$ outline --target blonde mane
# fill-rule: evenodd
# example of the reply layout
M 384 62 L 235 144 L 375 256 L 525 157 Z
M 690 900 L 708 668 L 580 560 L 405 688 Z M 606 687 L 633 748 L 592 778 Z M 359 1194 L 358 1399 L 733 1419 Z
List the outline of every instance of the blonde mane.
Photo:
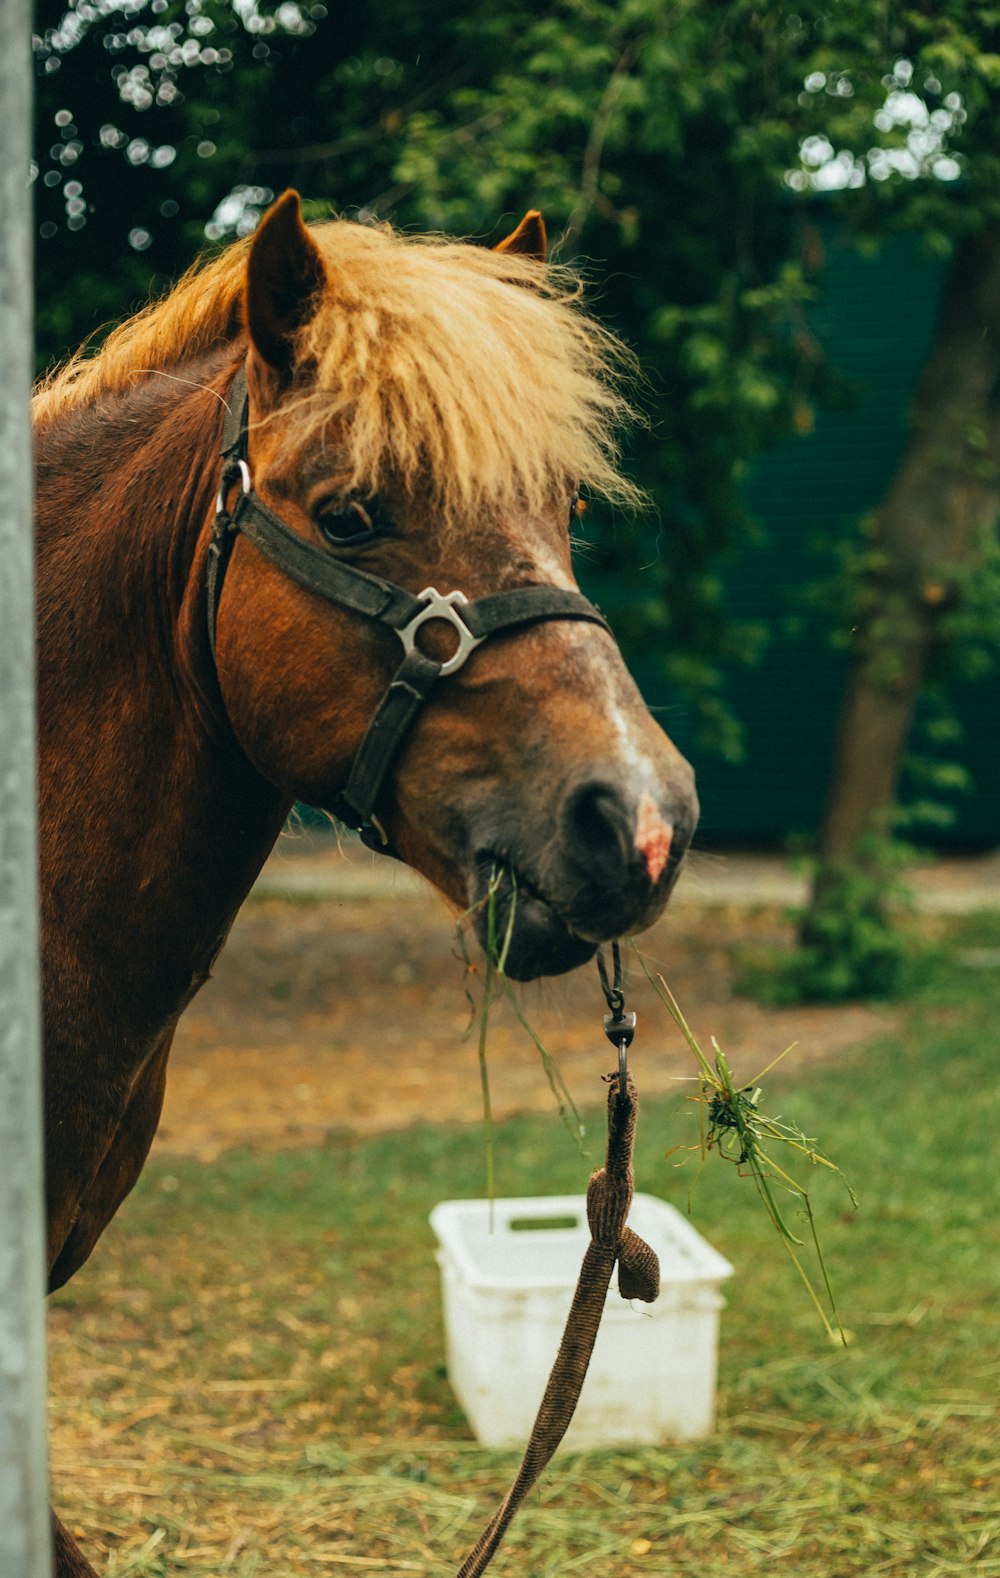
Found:
M 615 432 L 635 415 L 621 384 L 633 368 L 630 355 L 616 338 L 581 309 L 579 280 L 565 270 L 541 267 L 531 259 L 438 238 L 407 238 L 389 229 L 335 220 L 310 227 L 326 265 L 328 280 L 314 315 L 299 333 L 296 349 L 302 395 L 279 408 L 291 444 L 332 423 L 351 487 L 372 493 L 390 471 L 409 484 L 430 477 L 445 520 L 454 522 L 486 507 L 539 509 L 581 481 L 595 494 L 635 504 L 642 495 L 619 471 Z M 185 361 L 236 339 L 243 329 L 243 290 L 249 238 L 189 271 L 169 294 L 114 330 L 94 356 L 81 351 L 41 384 L 35 399 L 35 419 L 47 423 L 156 374 L 182 375 Z

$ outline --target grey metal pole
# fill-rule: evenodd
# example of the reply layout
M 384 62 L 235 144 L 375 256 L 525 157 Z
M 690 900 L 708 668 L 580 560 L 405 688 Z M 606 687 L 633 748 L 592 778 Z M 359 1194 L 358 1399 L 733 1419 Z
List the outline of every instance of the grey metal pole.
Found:
M 31 0 L 0 0 L 0 342 L 5 366 L 0 384 L 0 1573 L 5 1578 L 50 1578 L 52 1567 L 45 1440 L 44 1253 L 36 815 L 32 505 L 29 406 L 32 361 L 31 206 L 28 184 L 32 95 Z

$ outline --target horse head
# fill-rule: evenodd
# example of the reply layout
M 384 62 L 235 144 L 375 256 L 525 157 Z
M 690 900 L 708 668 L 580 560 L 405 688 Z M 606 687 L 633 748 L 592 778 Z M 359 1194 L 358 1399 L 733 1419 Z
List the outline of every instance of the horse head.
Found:
M 340 812 L 353 765 L 399 666 L 404 621 L 416 664 L 434 662 L 433 684 L 400 734 L 370 819 L 389 849 L 430 879 L 460 908 L 475 907 L 482 941 L 490 925 L 508 939 L 507 972 L 522 979 L 565 971 L 590 957 L 599 942 L 648 927 L 667 901 L 697 817 L 692 770 L 649 714 L 608 630 L 576 593 L 569 538 L 581 484 L 610 496 L 630 491 L 615 469 L 611 433 L 628 406 L 614 378 L 621 348 L 578 307 L 575 284 L 544 266 L 544 226 L 533 213 L 493 252 L 459 243 L 407 241 L 388 230 L 335 223 L 307 229 L 291 192 L 265 216 L 248 249 L 243 302 L 247 342 L 242 472 L 229 477 L 308 552 L 323 579 L 318 556 L 410 599 L 395 625 L 317 592 L 308 575 L 294 576 L 246 531 L 235 534 L 213 618 L 216 668 L 225 710 L 240 745 L 260 774 L 288 796 Z M 519 606 L 497 597 L 540 587 L 532 614 L 493 623 L 486 639 L 466 640 L 476 610 Z

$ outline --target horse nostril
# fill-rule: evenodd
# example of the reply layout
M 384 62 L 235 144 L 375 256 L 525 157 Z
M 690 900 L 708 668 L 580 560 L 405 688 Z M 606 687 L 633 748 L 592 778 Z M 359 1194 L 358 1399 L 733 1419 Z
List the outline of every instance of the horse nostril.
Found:
M 623 884 L 631 888 L 657 888 L 663 878 L 675 871 L 688 841 L 689 825 L 681 806 L 675 814 L 659 807 L 649 790 L 642 792 L 638 804 L 606 781 L 589 780 L 573 789 L 565 802 L 563 826 L 566 852 L 579 867 L 585 868 L 588 880 L 620 889 Z
M 609 784 L 599 781 L 591 781 L 577 787 L 567 798 L 564 824 L 570 848 L 579 859 L 586 861 L 590 875 L 619 881 L 633 854 L 633 817 L 620 795 Z

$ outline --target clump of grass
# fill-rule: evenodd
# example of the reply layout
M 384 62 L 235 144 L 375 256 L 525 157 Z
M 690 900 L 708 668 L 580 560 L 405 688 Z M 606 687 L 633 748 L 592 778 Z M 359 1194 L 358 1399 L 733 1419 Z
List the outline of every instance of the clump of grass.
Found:
M 653 976 L 643 967 L 648 979 L 696 1058 L 698 1090 L 693 1099 L 698 1108 L 699 1142 L 695 1146 L 674 1146 L 666 1155 L 671 1156 L 684 1149 L 699 1152 L 703 1166 L 712 1150 L 735 1167 L 740 1176 L 751 1177 L 768 1216 L 803 1283 L 831 1339 L 847 1345 L 848 1338 L 841 1321 L 820 1241 L 808 1189 L 774 1159 L 771 1147 L 783 1144 L 813 1167 L 821 1166 L 840 1176 L 855 1208 L 858 1200 L 839 1167 L 818 1149 L 815 1139 L 807 1137 L 798 1126 L 761 1112 L 761 1080 L 794 1049 L 794 1043 L 777 1056 L 747 1084 L 738 1087 L 723 1050 L 712 1037 L 713 1059 L 708 1060 L 662 975 Z M 805 1214 L 827 1301 L 822 1300 L 797 1251 L 806 1245 L 789 1227 L 777 1198 L 780 1190 L 792 1196 Z
M 697 1061 L 699 1140 L 697 1146 L 674 1146 L 667 1155 L 686 1149 L 700 1152 L 703 1165 L 712 1150 L 753 1180 L 768 1217 L 798 1273 L 831 1339 L 847 1342 L 821 1246 L 809 1191 L 774 1159 L 773 1147 L 784 1145 L 814 1166 L 821 1166 L 843 1177 L 841 1171 L 798 1126 L 762 1113 L 760 1080 L 793 1049 L 789 1046 L 746 1086 L 737 1086 L 724 1053 L 713 1038 L 713 1060 L 706 1057 L 662 975 L 653 976 L 639 956 L 646 977 L 685 1038 Z M 495 1199 L 495 1147 L 487 1052 L 490 1012 L 502 991 L 511 1005 L 518 1021 L 537 1048 L 563 1122 L 581 1149 L 585 1126 L 556 1063 L 524 1013 L 505 972 L 513 931 L 517 900 L 516 875 L 495 864 L 483 898 L 460 918 L 455 933 L 469 980 L 477 974 L 465 939 L 468 920 L 484 911 L 486 916 L 485 963 L 481 1001 L 466 987 L 471 1010 L 470 1027 L 477 1030 L 485 1148 L 487 1199 Z M 791 1195 L 804 1212 L 826 1299 L 825 1305 L 798 1252 L 807 1246 L 789 1227 L 777 1196 L 781 1191 Z M 505 880 L 510 883 L 511 899 L 505 926 L 499 924 L 498 897 Z M 853 1204 L 858 1205 L 852 1189 L 843 1179 Z

